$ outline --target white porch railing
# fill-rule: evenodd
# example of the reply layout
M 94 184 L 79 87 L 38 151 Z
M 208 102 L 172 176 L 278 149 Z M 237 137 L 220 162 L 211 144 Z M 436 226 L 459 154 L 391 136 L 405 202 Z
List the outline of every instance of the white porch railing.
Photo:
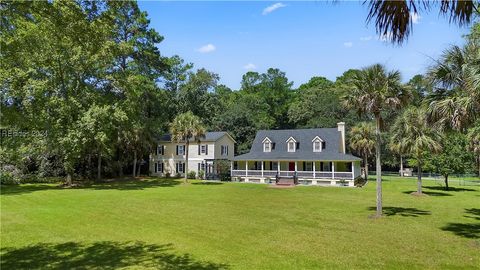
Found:
M 243 177 L 247 176 L 256 177 L 276 177 L 278 173 L 279 177 L 292 177 L 296 175 L 299 179 L 305 178 L 306 179 L 353 179 L 353 172 L 336 172 L 314 171 L 316 172 L 310 171 L 283 171 L 263 170 L 263 175 L 261 170 L 231 170 L 231 176 L 236 177 Z

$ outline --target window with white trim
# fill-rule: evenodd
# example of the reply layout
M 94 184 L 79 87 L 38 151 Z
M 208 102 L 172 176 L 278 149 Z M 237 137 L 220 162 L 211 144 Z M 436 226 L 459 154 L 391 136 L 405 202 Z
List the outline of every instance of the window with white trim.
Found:
M 295 150 L 296 143 L 292 141 L 288 142 L 288 152 L 295 152 L 296 148 Z
M 297 149 L 299 144 L 293 137 L 291 137 L 286 141 L 287 145 L 287 151 L 290 152 L 296 152 Z
M 264 137 L 266 138 L 262 141 L 263 145 L 263 152 L 271 152 L 272 148 L 272 142 L 268 137 Z
M 206 154 L 206 145 L 204 144 L 203 143 L 200 147 L 200 153 L 202 154 Z
M 264 148 L 263 151 L 266 152 L 271 152 L 271 142 L 266 142 L 263 144 Z
M 221 155 L 224 156 L 228 155 L 228 145 L 221 145 Z
M 316 141 L 312 144 L 314 145 L 314 150 L 312 151 L 316 152 L 320 152 L 321 150 L 321 143 L 320 141 Z
M 164 145 L 158 145 L 157 148 L 157 155 L 164 155 Z
M 177 155 L 184 155 L 185 153 L 185 145 L 178 145 L 178 151 Z
M 324 147 L 323 148 L 324 144 L 324 141 L 318 136 L 317 136 L 312 140 L 313 146 L 313 152 L 321 152 Z

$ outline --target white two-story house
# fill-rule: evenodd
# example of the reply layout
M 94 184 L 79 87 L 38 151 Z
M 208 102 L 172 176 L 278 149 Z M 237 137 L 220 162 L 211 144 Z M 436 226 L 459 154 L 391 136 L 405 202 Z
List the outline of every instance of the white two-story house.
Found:
M 341 121 L 336 128 L 297 129 L 293 130 L 262 130 L 257 132 L 249 153 L 237 156 L 233 158 L 231 176 L 246 182 L 270 183 L 281 180 L 289 184 L 324 185 L 354 185 L 354 180 L 361 175 L 360 163 L 361 159 L 346 152 L 345 131 L 345 124 Z
M 214 178 L 218 172 L 217 162 L 220 160 L 225 160 L 229 161 L 233 159 L 234 155 L 234 150 L 235 140 L 226 132 L 208 132 L 198 141 L 192 139 L 189 143 L 189 151 L 188 172 L 194 171 L 198 178 L 200 170 L 206 174 L 201 177 Z M 186 172 L 185 170 L 186 156 L 185 142 L 176 142 L 171 140 L 171 134 L 165 134 L 159 138 L 156 150 L 150 157 L 149 169 L 152 175 L 159 176 L 165 176 L 168 174 L 172 176 L 179 175 L 184 176 Z

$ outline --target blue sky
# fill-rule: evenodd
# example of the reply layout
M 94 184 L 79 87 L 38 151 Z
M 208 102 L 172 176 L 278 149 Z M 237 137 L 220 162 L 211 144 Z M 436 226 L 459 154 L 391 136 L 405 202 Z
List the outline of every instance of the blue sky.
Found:
M 263 72 L 272 67 L 281 69 L 296 86 L 308 81 L 312 76 L 323 76 L 333 80 L 349 68 L 360 68 L 376 63 L 385 64 L 388 68 L 401 70 L 405 82 L 414 75 L 423 72 L 441 52 L 451 44 L 463 44 L 462 36 L 468 32 L 468 28 L 461 28 L 449 24 L 446 18 L 439 16 L 436 8 L 427 14 L 420 14 L 414 25 L 413 33 L 405 44 L 398 46 L 384 41 L 377 35 L 373 24 L 366 25 L 367 7 L 358 2 L 325 2 L 321 1 L 301 2 L 268 2 L 264 1 L 236 2 L 193 2 L 145 1 L 139 3 L 140 8 L 148 12 L 151 24 L 166 39 L 158 46 L 164 56 L 179 55 L 187 61 L 194 63 L 196 68 L 203 67 L 220 75 L 220 82 L 234 89 L 239 88 L 242 75 L 249 70 Z

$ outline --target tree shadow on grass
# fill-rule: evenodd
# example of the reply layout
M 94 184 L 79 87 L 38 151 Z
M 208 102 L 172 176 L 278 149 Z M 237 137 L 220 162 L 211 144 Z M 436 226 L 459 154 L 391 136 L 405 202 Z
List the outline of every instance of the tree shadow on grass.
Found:
M 225 183 L 221 182 L 196 182 L 192 183 L 192 185 L 222 185 Z
M 150 188 L 163 187 L 172 187 L 181 184 L 181 180 L 175 179 L 133 179 L 116 179 L 95 183 L 81 183 L 70 188 L 66 188 L 58 185 L 34 184 L 3 186 L 1 188 L 1 195 L 19 195 L 44 190 L 57 190 L 80 189 L 106 190 L 110 189 L 117 190 L 142 190 Z
M 429 211 L 422 210 L 415 208 L 394 207 L 383 207 L 383 214 L 387 216 L 393 216 L 397 215 L 405 217 L 417 217 L 425 215 L 431 215 L 431 212 Z M 369 207 L 368 210 L 372 211 L 376 211 L 376 207 Z
M 468 238 L 479 239 L 480 239 L 480 223 L 450 223 L 440 229 L 446 231 L 450 231 L 457 235 Z M 471 208 L 469 209 L 465 209 L 466 214 L 465 217 L 471 218 L 476 220 L 480 220 L 480 209 L 476 208 Z
M 427 191 L 422 191 L 422 193 L 430 196 L 454 196 L 451 194 L 443 192 Z M 417 191 L 405 191 L 403 192 L 402 193 L 410 195 L 415 192 Z
M 478 191 L 475 189 L 465 188 L 451 187 L 450 186 L 448 190 L 445 190 L 445 187 L 441 186 L 424 186 L 423 188 L 431 190 L 440 190 L 448 192 L 455 192 L 472 191 Z
M 113 269 L 135 267 L 142 267 L 152 269 L 171 269 L 202 270 L 227 269 L 229 265 L 196 260 L 189 254 L 176 255 L 174 252 L 171 244 L 160 245 L 148 244 L 141 242 L 96 242 L 88 244 L 72 242 L 58 244 L 42 243 L 36 245 L 18 248 L 3 248 L 1 251 L 1 258 L 0 267 L 3 269 Z

